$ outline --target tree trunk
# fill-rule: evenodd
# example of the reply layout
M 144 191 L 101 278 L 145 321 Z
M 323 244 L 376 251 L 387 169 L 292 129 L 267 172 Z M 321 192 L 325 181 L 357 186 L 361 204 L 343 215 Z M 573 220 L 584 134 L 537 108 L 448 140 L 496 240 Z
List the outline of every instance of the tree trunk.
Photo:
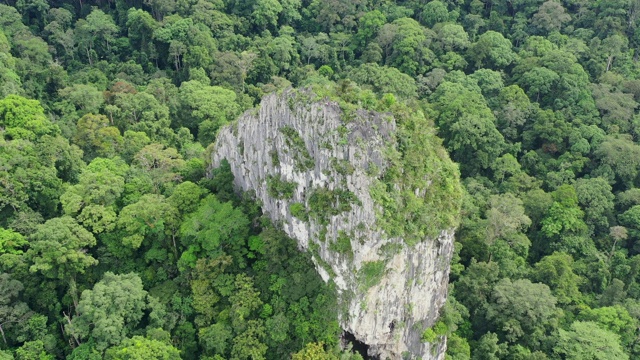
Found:
M 63 313 L 64 317 L 67 321 L 70 326 L 71 324 L 71 320 L 69 316 L 69 315 L 64 312 Z M 81 344 L 81 343 L 77 337 L 72 333 L 71 334 L 71 335 L 75 341 L 78 346 L 82 345 Z
M 7 344 L 7 342 L 4 331 L 3 332 L 2 324 L 0 324 L 0 332 L 2 336 L 4 343 Z
M 89 48 L 86 48 L 86 51 L 90 65 L 90 66 L 94 65 L 92 63 L 92 60 L 90 50 Z

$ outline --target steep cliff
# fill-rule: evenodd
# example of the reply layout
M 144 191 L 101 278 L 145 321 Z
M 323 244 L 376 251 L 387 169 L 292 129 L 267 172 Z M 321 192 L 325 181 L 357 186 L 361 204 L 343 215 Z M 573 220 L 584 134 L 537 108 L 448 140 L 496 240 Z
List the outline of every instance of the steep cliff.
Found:
M 212 167 L 217 167 L 225 159 L 230 163 L 237 189 L 254 192 L 265 213 L 299 243 L 300 248 L 311 252 L 317 270 L 325 281 L 334 281 L 337 286 L 341 307 L 339 315 L 341 327 L 369 346 L 369 355 L 395 359 L 406 358 L 443 359 L 446 346 L 444 336 L 431 343 L 421 341 L 425 329 L 433 326 L 446 299 L 449 267 L 453 246 L 453 233 L 459 209 L 460 190 L 457 169 L 440 146 L 432 128 L 420 112 L 396 105 L 390 107 L 390 112 L 380 113 L 363 110 L 343 110 L 337 102 L 318 97 L 310 91 L 292 91 L 279 95 L 272 94 L 264 98 L 257 110 L 247 112 L 236 122 L 220 130 L 212 152 Z

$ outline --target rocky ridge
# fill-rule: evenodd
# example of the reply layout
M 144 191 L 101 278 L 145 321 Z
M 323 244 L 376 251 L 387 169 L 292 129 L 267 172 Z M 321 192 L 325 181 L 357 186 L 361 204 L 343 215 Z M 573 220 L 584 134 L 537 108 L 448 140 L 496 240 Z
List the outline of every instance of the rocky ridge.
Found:
M 389 165 L 387 158 L 388 149 L 397 148 L 397 124 L 391 115 L 361 110 L 347 116 L 337 103 L 325 99 L 318 101 L 310 91 L 291 91 L 280 95 L 272 94 L 265 97 L 257 110 L 247 112 L 236 122 L 220 130 L 211 154 L 212 167 L 218 167 L 225 158 L 229 162 L 237 190 L 253 191 L 264 212 L 298 243 L 301 250 L 310 251 L 317 270 L 325 281 L 335 281 L 342 309 L 339 316 L 342 329 L 369 346 L 369 355 L 384 359 L 420 358 L 425 359 L 443 359 L 447 340 L 442 336 L 432 343 L 421 341 L 423 331 L 433 326 L 446 299 L 449 267 L 453 249 L 453 228 L 438 229 L 439 236 L 409 245 L 401 237 L 389 237 L 376 220 L 381 216 L 380 206 L 370 194 Z

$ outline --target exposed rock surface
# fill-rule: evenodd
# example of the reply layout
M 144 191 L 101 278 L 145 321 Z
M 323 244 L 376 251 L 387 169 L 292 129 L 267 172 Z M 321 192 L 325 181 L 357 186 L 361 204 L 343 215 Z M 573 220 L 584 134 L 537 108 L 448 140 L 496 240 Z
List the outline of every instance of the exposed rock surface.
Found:
M 441 229 L 438 239 L 428 239 L 408 247 L 401 238 L 389 238 L 375 221 L 380 212 L 370 193 L 372 184 L 388 165 L 385 149 L 396 146 L 396 123 L 389 115 L 360 111 L 350 121 L 346 121 L 339 106 L 331 101 L 310 102 L 311 93 L 290 91 L 282 95 L 270 95 L 264 98 L 258 110 L 245 114 L 235 123 L 220 130 L 212 154 L 212 166 L 217 167 L 225 158 L 229 161 L 237 189 L 254 192 L 265 213 L 299 244 L 300 248 L 311 252 L 316 268 L 325 281 L 331 280 L 336 283 L 342 308 L 339 315 L 342 328 L 369 346 L 369 355 L 393 359 L 411 358 L 444 359 L 446 344 L 443 336 L 433 343 L 423 343 L 420 337 L 426 328 L 433 326 L 446 299 L 449 268 L 453 246 L 453 229 Z M 330 210 L 321 207 L 330 198 Z

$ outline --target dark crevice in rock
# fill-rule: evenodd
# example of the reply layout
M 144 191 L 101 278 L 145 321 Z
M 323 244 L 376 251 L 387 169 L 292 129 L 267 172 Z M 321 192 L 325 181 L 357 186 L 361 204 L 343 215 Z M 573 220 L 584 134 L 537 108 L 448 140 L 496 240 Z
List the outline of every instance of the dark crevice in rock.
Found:
M 365 360 L 379 360 L 379 357 L 375 356 L 369 356 L 369 345 L 366 344 L 356 339 L 356 338 L 352 333 L 345 331 L 342 335 L 343 346 L 344 344 L 345 348 L 347 344 L 351 344 L 352 348 L 352 351 L 359 353 L 363 358 Z

